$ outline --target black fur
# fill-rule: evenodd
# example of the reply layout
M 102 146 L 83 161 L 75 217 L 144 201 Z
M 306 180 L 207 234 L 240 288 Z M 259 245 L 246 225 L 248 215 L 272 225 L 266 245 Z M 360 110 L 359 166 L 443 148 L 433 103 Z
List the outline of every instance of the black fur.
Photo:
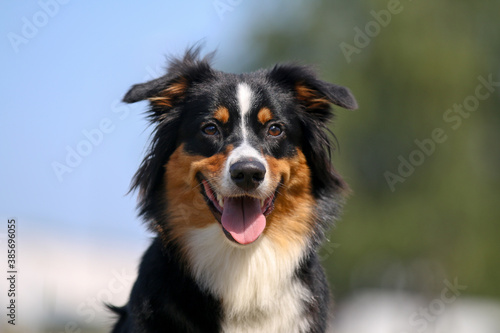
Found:
M 178 260 L 179 252 L 173 243 L 165 244 L 157 237 L 144 255 L 139 270 L 139 276 L 132 290 L 129 303 L 124 308 L 114 309 L 121 317 L 112 333 L 171 332 L 216 333 L 220 328 L 218 319 L 221 315 L 220 302 L 205 292 L 201 291 L 194 281 L 185 270 L 182 263 Z
M 209 65 L 212 55 L 199 59 L 200 48 L 189 49 L 184 58 L 171 60 L 167 74 L 159 78 L 143 84 L 134 85 L 122 100 L 128 104 L 161 96 L 172 86 L 181 83 L 186 87 L 182 94 L 171 94 L 168 106 L 151 103 L 149 118 L 154 128 L 151 143 L 147 154 L 134 177 L 131 190 L 139 190 L 139 214 L 158 235 L 144 256 L 140 266 L 139 275 L 131 293 L 129 303 L 122 308 L 110 307 L 120 316 L 113 333 L 136 332 L 220 332 L 223 312 L 220 300 L 200 288 L 186 267 L 181 250 L 175 242 L 169 241 L 169 218 L 165 213 L 168 203 L 165 198 L 164 166 L 178 146 L 183 143 L 187 150 L 203 156 L 208 156 L 223 151 L 226 145 L 238 142 L 241 138 L 232 129 L 232 124 L 218 125 L 223 136 L 208 138 L 199 133 L 199 124 L 205 121 L 206 108 L 211 109 L 222 103 L 230 107 L 236 102 L 227 96 L 234 96 L 234 88 L 238 82 L 245 82 L 257 92 L 254 103 L 264 106 L 269 105 L 288 131 L 286 137 L 263 141 L 259 136 L 251 137 L 252 143 L 259 145 L 264 153 L 279 158 L 295 155 L 297 148 L 304 152 L 312 177 L 312 193 L 316 201 L 314 230 L 311 231 L 310 245 L 301 266 L 297 267 L 295 278 L 310 288 L 315 300 L 306 306 L 306 314 L 310 319 L 311 325 L 310 332 L 324 332 L 328 321 L 329 292 L 325 276 L 316 252 L 324 238 L 324 234 L 338 215 L 342 201 L 342 193 L 347 187 L 330 163 L 332 145 L 329 137 L 327 125 L 333 116 L 329 102 L 348 109 L 358 108 L 355 99 L 346 88 L 319 80 L 309 67 L 293 64 L 276 66 L 269 70 L 260 70 L 254 73 L 237 75 L 224 73 L 215 70 Z M 307 88 L 314 96 L 329 103 L 310 103 L 299 98 L 298 85 Z M 249 124 L 256 127 L 260 124 Z

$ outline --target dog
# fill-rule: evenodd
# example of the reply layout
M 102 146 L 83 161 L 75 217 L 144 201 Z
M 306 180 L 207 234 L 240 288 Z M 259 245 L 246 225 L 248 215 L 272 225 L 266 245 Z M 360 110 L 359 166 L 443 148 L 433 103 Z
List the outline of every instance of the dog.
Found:
M 132 289 L 128 303 L 123 307 L 109 306 L 119 316 L 112 332 L 202 332 L 261 333 L 326 332 L 331 304 L 329 288 L 317 251 L 329 229 L 338 215 L 348 187 L 331 165 L 332 143 L 327 125 L 333 116 L 331 104 L 347 109 L 357 109 L 357 102 L 347 88 L 322 81 L 310 67 L 292 63 L 243 74 L 232 74 L 215 70 L 211 64 L 213 52 L 201 58 L 199 46 L 187 50 L 183 57 L 170 59 L 166 75 L 148 82 L 132 86 L 123 99 L 126 104 L 148 99 L 150 105 L 148 116 L 154 128 L 149 149 L 133 180 L 131 189 L 139 192 L 139 214 L 156 235 L 142 259 L 137 279 Z

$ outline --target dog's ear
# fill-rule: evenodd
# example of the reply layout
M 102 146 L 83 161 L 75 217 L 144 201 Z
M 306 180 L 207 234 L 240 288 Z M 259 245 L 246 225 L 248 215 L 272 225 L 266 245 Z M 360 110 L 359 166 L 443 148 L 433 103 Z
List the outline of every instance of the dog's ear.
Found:
M 328 135 L 329 131 L 327 125 L 333 114 L 330 106 L 333 104 L 348 109 L 354 109 L 358 107 L 356 100 L 347 88 L 326 82 L 318 79 L 314 71 L 309 67 L 291 64 L 287 65 L 277 65 L 268 72 L 268 79 L 292 93 L 301 107 L 298 115 L 302 125 L 303 137 L 302 148 L 311 170 L 314 194 L 319 197 L 324 193 L 328 193 L 332 190 L 337 191 L 348 191 L 348 186 L 336 172 L 331 164 L 331 151 L 334 147 Z
M 185 81 L 182 77 L 169 79 L 168 74 L 145 83 L 133 85 L 124 97 L 122 101 L 126 103 L 133 103 L 147 99 L 152 101 L 159 100 L 163 97 L 167 100 L 172 100 L 174 97 L 179 96 L 186 90 L 187 86 Z
M 269 78 L 274 81 L 286 87 L 294 92 L 295 96 L 306 109 L 312 111 L 320 109 L 327 109 L 331 103 L 344 108 L 352 110 L 358 108 L 355 98 L 347 88 L 334 84 L 323 81 L 317 78 L 313 70 L 309 67 L 291 64 L 286 65 L 278 65 L 271 69 L 269 73 Z
M 317 80 L 306 80 L 297 82 L 295 86 L 296 97 L 303 102 L 306 107 L 310 109 L 315 108 L 320 108 L 325 106 L 325 104 L 332 103 L 343 108 L 351 110 L 357 109 L 358 107 L 357 103 L 354 97 L 351 93 L 348 88 L 316 79 Z
M 153 120 L 158 116 L 174 107 L 183 100 L 190 86 L 197 82 L 207 79 L 214 74 L 209 62 L 213 59 L 214 52 L 210 53 L 200 60 L 199 56 L 201 47 L 194 47 L 187 50 L 183 58 L 175 59 L 170 59 L 167 73 L 163 76 L 145 83 L 133 85 L 123 98 L 124 103 L 133 103 L 144 100 L 150 101 Z

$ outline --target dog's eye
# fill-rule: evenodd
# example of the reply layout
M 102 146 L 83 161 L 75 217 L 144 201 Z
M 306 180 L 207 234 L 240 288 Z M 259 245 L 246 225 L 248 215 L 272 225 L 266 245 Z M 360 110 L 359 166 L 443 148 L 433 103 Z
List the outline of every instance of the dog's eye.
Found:
M 219 132 L 216 126 L 212 124 L 206 124 L 202 129 L 203 132 L 208 135 L 212 136 L 218 134 Z
M 271 125 L 268 130 L 268 134 L 272 136 L 278 136 L 282 133 L 282 129 L 280 125 L 274 124 L 276 125 Z

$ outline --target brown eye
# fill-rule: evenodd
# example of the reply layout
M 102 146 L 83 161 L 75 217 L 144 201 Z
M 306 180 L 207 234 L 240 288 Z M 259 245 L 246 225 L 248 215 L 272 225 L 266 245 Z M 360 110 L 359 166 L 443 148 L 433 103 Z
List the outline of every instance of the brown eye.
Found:
M 269 135 L 274 136 L 278 136 L 282 133 L 282 129 L 280 125 L 271 125 L 269 128 L 268 133 Z
M 216 126 L 212 124 L 208 124 L 202 128 L 202 131 L 206 134 L 212 136 L 218 134 L 219 132 Z

